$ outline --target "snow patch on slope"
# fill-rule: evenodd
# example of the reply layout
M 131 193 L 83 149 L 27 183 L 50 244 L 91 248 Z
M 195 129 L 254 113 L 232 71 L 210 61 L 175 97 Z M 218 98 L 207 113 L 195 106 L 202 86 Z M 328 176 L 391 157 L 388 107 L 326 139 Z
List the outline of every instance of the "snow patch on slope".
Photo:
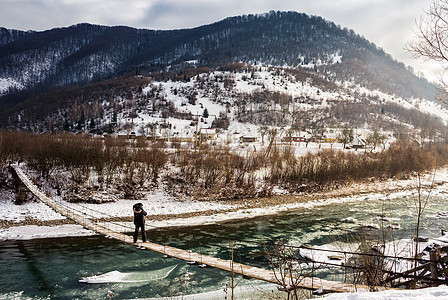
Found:
M 0 95 L 2 95 L 6 93 L 9 89 L 14 88 L 19 89 L 19 90 L 24 88 L 24 86 L 16 80 L 12 78 L 0 78 Z

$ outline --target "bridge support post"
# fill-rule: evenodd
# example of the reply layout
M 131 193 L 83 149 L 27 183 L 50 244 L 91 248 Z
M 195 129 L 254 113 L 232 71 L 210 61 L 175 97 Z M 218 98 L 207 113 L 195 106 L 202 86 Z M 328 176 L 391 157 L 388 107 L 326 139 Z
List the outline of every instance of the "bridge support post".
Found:
M 430 275 L 432 279 L 436 279 L 438 278 L 437 263 L 439 256 L 439 249 L 437 246 L 436 248 L 430 251 Z

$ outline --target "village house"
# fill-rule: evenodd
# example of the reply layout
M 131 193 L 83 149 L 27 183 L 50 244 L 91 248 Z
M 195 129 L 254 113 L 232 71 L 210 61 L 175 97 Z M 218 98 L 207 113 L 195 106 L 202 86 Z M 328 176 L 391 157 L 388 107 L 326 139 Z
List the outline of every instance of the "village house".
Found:
M 216 131 L 216 129 L 208 128 L 201 128 L 199 132 L 199 140 L 202 141 L 212 140 L 216 140 L 217 136 Z
M 239 139 L 241 144 L 242 143 L 254 143 L 258 141 L 258 138 L 256 136 L 252 136 L 247 135 L 243 136 L 242 135 Z
M 180 131 L 182 132 L 174 132 L 171 138 L 169 139 L 173 142 L 193 142 L 195 141 L 195 137 L 193 132 L 192 131 L 188 131 L 184 132 Z

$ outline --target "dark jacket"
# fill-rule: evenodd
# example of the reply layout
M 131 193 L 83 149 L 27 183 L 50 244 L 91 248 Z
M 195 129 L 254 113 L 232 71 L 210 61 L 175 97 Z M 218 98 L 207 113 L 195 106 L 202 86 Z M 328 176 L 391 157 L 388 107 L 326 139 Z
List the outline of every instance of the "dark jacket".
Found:
M 134 224 L 137 225 L 141 225 L 145 223 L 144 215 L 145 217 L 147 214 L 147 212 L 142 209 L 144 208 L 140 205 L 137 204 L 133 206 L 134 218 Z

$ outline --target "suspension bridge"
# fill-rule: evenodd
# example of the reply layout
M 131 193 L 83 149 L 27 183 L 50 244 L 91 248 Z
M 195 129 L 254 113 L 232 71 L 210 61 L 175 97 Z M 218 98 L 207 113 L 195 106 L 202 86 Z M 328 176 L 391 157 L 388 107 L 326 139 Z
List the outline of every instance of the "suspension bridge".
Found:
M 369 287 L 365 285 L 345 283 L 320 279 L 317 277 L 307 277 L 299 278 L 293 275 L 289 275 L 282 279 L 272 270 L 251 266 L 236 262 L 232 259 L 228 260 L 217 258 L 215 257 L 173 247 L 149 242 L 137 242 L 138 246 L 164 255 L 186 261 L 190 263 L 194 263 L 226 271 L 234 274 L 238 274 L 248 278 L 252 278 L 284 286 L 291 285 L 305 289 L 312 290 L 319 290 L 325 293 L 332 292 L 341 292 L 370 291 Z M 123 228 L 119 229 L 117 227 L 125 225 L 118 225 L 112 226 L 110 222 L 103 222 L 96 219 L 89 215 L 83 207 L 75 207 L 68 205 L 63 201 L 59 202 L 54 200 L 43 193 L 29 178 L 18 165 L 12 165 L 13 169 L 20 180 L 36 197 L 62 215 L 72 220 L 83 227 L 87 228 L 107 237 L 116 239 L 128 244 L 135 245 L 132 235 L 123 233 Z M 377 287 L 377 291 L 384 290 L 387 288 L 381 287 Z

